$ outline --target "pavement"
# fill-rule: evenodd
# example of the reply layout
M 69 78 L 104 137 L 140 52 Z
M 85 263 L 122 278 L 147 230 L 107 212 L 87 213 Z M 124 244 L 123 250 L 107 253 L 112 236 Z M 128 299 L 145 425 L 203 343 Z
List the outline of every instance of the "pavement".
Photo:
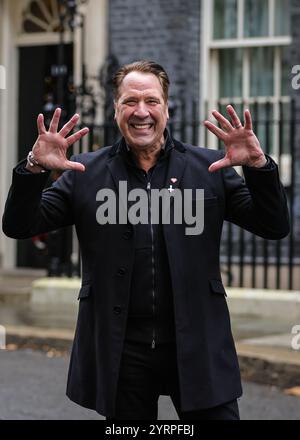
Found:
M 52 351 L 44 352 L 28 349 L 20 349 L 18 350 L 0 350 L 0 363 L 1 367 L 0 382 L 0 420 L 31 420 L 104 420 L 102 416 L 93 411 L 79 406 L 69 400 L 65 394 L 69 361 L 69 356 L 56 354 Z M 243 395 L 239 400 L 240 415 L 242 420 L 300 420 L 300 397 L 288 395 L 282 390 L 274 386 L 261 385 L 245 381 L 243 381 Z M 160 396 L 158 403 L 158 420 L 178 420 L 177 414 L 169 396 Z M 195 438 L 201 438 L 200 434 Z
M 285 310 L 291 310 L 291 302 L 286 309 L 282 302 L 282 316 L 278 313 L 278 303 L 275 308 L 277 312 L 274 316 L 270 313 L 259 315 L 259 303 L 253 315 L 253 308 L 249 314 L 244 310 L 239 314 L 236 305 L 230 305 L 230 292 L 228 296 L 229 309 L 234 311 L 231 315 L 231 322 L 243 380 L 266 384 L 286 389 L 291 388 L 295 389 L 297 394 L 300 390 L 300 319 L 290 311 L 285 314 Z M 13 350 L 17 348 L 42 350 L 55 357 L 56 352 L 69 353 L 75 329 L 75 320 L 69 317 L 63 320 L 64 314 L 56 319 L 54 314 L 49 321 L 49 310 L 44 310 L 44 315 L 39 313 L 38 317 L 28 311 L 28 303 L 30 299 L 32 281 L 45 276 L 44 271 L 20 271 L 0 273 L 0 324 L 5 327 L 6 335 L 6 345 L 8 350 Z M 272 302 L 276 301 L 276 294 L 270 303 L 270 310 Z M 75 307 L 77 302 L 74 299 Z M 295 333 L 291 333 L 293 328 Z

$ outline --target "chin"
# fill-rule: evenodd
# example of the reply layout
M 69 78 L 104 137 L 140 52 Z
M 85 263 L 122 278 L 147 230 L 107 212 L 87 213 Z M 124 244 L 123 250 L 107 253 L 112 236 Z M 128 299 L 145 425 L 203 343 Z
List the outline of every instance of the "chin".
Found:
M 128 143 L 132 145 L 134 147 L 142 148 L 146 148 L 154 144 L 155 143 L 155 139 L 146 139 L 136 138 L 130 137 L 132 138 L 128 139 L 129 141 Z

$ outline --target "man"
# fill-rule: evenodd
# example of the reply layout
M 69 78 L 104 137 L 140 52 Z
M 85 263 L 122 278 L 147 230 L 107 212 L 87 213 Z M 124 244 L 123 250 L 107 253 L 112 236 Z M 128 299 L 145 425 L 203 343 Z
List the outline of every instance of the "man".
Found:
M 58 132 L 60 109 L 56 110 L 47 132 L 40 114 L 37 119 L 39 135 L 31 153 L 15 169 L 3 219 L 3 230 L 8 236 L 21 239 L 75 223 L 82 254 L 82 287 L 79 294 L 79 313 L 69 370 L 67 393 L 70 399 L 83 406 L 94 409 L 111 419 L 157 419 L 157 401 L 160 394 L 170 394 L 180 419 L 239 419 L 237 399 L 242 393 L 238 363 L 230 327 L 230 321 L 219 266 L 219 250 L 222 225 L 225 219 L 267 239 L 281 239 L 289 233 L 289 221 L 286 200 L 275 162 L 264 153 L 252 129 L 250 112 L 246 109 L 244 127 L 232 106 L 227 106 L 230 121 L 216 111 L 212 112 L 221 128 L 206 120 L 205 126 L 225 143 L 225 153 L 184 144 L 171 138 L 166 128 L 168 117 L 168 76 L 162 67 L 154 62 L 142 61 L 121 67 L 115 76 L 115 118 L 123 137 L 116 145 L 66 159 L 67 148 L 87 133 L 86 127 L 66 138 L 78 121 L 80 115 L 76 115 Z M 151 190 L 165 188 L 169 191 L 204 189 L 204 227 L 201 234 L 186 235 L 186 224 L 173 221 L 167 224 L 151 222 Z M 101 224 L 97 215 L 101 203 L 100 190 L 107 189 L 116 195 L 118 214 L 123 210 L 118 191 L 120 182 L 126 182 L 128 191 L 135 189 L 147 191 L 148 222 L 134 224 L 128 220 Z M 50 169 L 66 170 L 50 189 L 43 190 Z M 245 181 L 232 169 L 236 165 L 243 165 Z M 170 211 L 173 216 L 175 208 L 171 202 Z M 191 203 L 196 206 L 197 196 Z

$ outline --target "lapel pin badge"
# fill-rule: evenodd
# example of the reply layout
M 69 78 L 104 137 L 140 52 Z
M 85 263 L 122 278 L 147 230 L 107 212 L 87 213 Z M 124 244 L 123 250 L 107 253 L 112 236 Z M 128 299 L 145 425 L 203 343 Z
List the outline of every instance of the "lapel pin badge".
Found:
M 174 191 L 175 190 L 172 185 L 171 183 L 168 189 L 168 190 L 170 193 Z M 173 177 L 169 180 L 174 184 L 177 182 L 177 178 Z

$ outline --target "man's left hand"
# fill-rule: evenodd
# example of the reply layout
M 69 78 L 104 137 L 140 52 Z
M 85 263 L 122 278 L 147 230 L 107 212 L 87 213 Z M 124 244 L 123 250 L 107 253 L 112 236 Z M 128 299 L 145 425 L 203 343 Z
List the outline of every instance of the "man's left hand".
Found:
M 221 140 L 225 143 L 225 157 L 211 164 L 208 170 L 213 172 L 225 167 L 237 166 L 262 167 L 266 164 L 267 160 L 258 140 L 252 129 L 252 122 L 251 115 L 249 110 L 245 110 L 244 114 L 245 120 L 244 127 L 242 124 L 237 114 L 232 106 L 228 104 L 227 109 L 231 122 L 216 110 L 212 111 L 212 114 L 219 123 L 222 129 L 218 127 L 209 121 L 204 121 L 205 126 Z

